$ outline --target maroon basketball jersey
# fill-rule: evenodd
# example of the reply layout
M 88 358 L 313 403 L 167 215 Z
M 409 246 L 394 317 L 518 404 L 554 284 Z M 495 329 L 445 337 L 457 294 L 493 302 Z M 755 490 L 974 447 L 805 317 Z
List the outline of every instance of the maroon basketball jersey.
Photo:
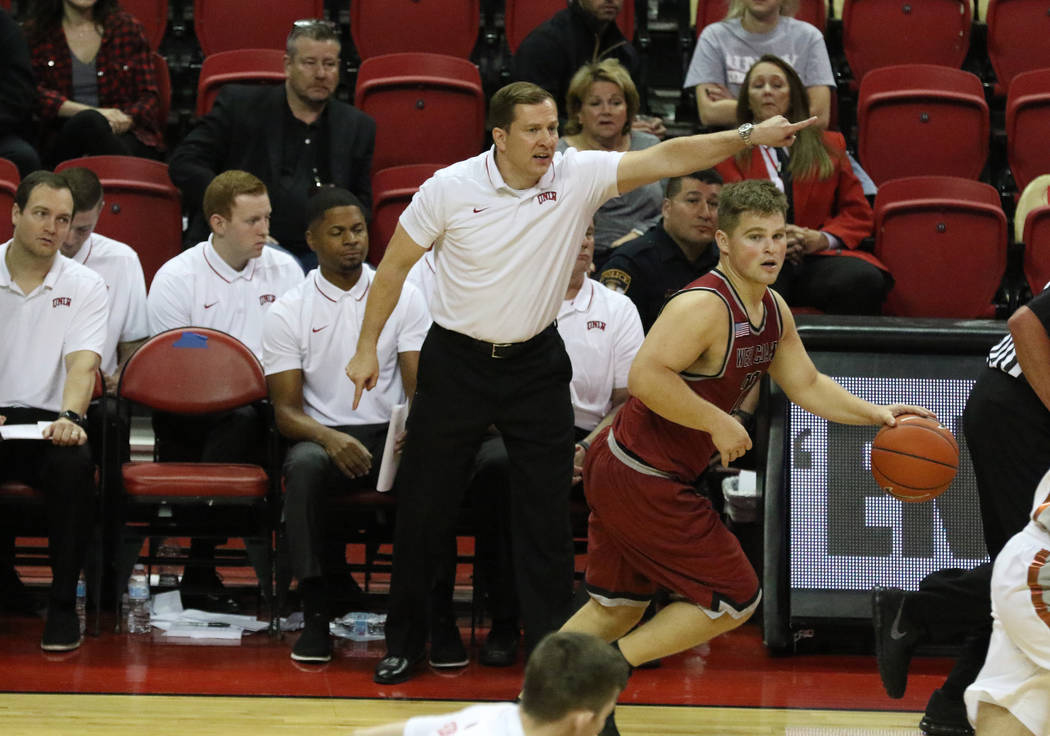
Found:
M 719 270 L 713 270 L 685 287 L 679 294 L 689 291 L 702 290 L 717 294 L 727 306 L 730 320 L 728 341 L 724 361 L 719 372 L 713 375 L 699 375 L 685 371 L 680 374 L 694 392 L 729 413 L 762 377 L 773 359 L 782 329 L 781 317 L 772 293 L 767 289 L 762 299 L 763 311 L 761 324 L 751 324 L 744 306 L 729 280 Z M 712 454 L 716 451 L 709 433 L 677 424 L 655 413 L 632 396 L 614 419 L 612 430 L 616 442 L 625 452 L 653 468 L 690 483 L 706 469 Z

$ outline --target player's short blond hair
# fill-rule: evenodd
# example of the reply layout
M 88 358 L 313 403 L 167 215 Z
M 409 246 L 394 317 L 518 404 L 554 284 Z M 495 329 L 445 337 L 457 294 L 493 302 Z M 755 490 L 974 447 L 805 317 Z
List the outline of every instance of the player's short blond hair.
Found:
M 764 179 L 755 179 L 726 184 L 722 189 L 719 196 L 718 213 L 719 230 L 731 236 L 739 224 L 744 213 L 752 213 L 763 215 L 779 214 L 786 217 L 787 207 L 787 198 L 771 181 Z

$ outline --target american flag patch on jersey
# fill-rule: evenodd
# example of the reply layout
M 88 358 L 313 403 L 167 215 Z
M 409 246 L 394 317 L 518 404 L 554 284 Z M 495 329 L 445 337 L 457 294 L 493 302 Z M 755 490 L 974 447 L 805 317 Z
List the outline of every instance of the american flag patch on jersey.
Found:
M 751 333 L 751 328 L 748 322 L 744 322 L 740 323 L 734 323 L 734 337 L 742 337 L 747 336 Z

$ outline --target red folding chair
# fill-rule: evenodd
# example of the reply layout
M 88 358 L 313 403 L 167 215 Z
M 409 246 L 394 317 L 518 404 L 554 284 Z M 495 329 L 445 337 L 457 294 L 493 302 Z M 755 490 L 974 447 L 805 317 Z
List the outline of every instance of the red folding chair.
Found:
M 883 261 L 894 275 L 895 283 L 884 305 L 884 315 L 922 317 L 979 318 L 994 316 L 993 300 L 1002 280 L 1006 265 L 1007 223 L 996 189 L 986 184 L 962 178 L 931 176 L 896 179 L 880 185 L 875 204 L 875 255 Z
M 198 82 L 197 95 L 196 116 L 203 116 L 209 112 L 222 86 L 229 83 L 261 83 L 270 84 L 283 83 L 286 77 L 284 66 L 284 51 L 276 49 L 237 49 L 209 55 L 203 61 Z
M 980 80 L 973 74 L 949 67 L 921 64 L 907 64 L 876 69 L 868 73 L 861 82 L 858 101 L 858 151 L 861 164 L 877 184 L 895 178 L 925 175 L 955 176 L 975 179 L 979 177 L 987 159 L 989 144 L 989 112 Z
M 287 37 L 295 20 L 324 17 L 324 0 L 194 0 L 194 27 L 197 39 L 205 56 L 224 51 L 247 48 L 284 49 Z
M 480 0 L 353 0 L 350 4 L 350 27 L 355 46 L 362 59 L 388 54 L 406 52 L 424 52 L 469 58 L 477 40 L 480 23 Z
M 148 159 L 128 156 L 94 156 L 68 160 L 55 167 L 59 172 L 67 168 L 81 166 L 91 169 L 100 179 L 103 187 L 105 204 L 97 228 L 99 232 L 128 244 L 138 253 L 148 287 L 160 266 L 182 251 L 182 219 L 180 194 L 170 179 L 167 164 Z
M 118 589 L 128 578 L 146 537 L 244 537 L 248 561 L 216 557 L 215 565 L 252 564 L 270 607 L 271 624 L 275 624 L 273 586 L 273 541 L 277 504 L 276 438 L 263 368 L 250 349 L 226 333 L 205 328 L 188 327 L 166 331 L 148 340 L 128 360 L 118 386 L 118 405 L 122 417 L 129 419 L 133 406 L 180 415 L 200 415 L 224 412 L 246 406 L 255 406 L 267 430 L 265 465 L 192 462 L 129 462 L 122 465 L 116 515 L 122 531 L 117 570 Z M 169 558 L 149 558 L 150 564 L 172 564 Z M 187 516 L 182 511 L 194 507 L 208 511 Z M 130 440 L 121 437 L 122 446 Z
M 6 159 L 0 158 L 0 242 L 5 242 L 11 238 L 13 233 L 13 226 L 10 215 L 14 201 L 14 196 L 20 181 L 19 171 L 14 163 Z
M 1024 278 L 1033 294 L 1039 294 L 1050 280 L 1050 174 L 1043 174 L 1032 179 L 1022 192 L 1018 200 L 1014 218 L 1015 242 L 1024 244 L 1023 267 Z
M 521 43 L 533 29 L 567 6 L 566 0 L 506 0 L 505 11 L 505 33 L 509 48 L 512 54 L 516 52 Z M 634 15 L 635 9 L 633 0 L 625 0 L 616 21 L 622 33 L 628 40 L 633 39 L 635 23 Z
M 1050 171 L 1050 148 L 1047 144 L 1047 133 L 1050 129 L 1050 68 L 1018 73 L 1010 83 L 1006 104 L 1007 158 L 1018 190 L 1022 191 L 1036 177 Z
M 373 211 L 370 233 L 369 261 L 375 264 L 379 263 L 396 228 L 400 216 L 421 184 L 443 166 L 442 164 L 415 164 L 388 168 L 376 172 L 372 177 Z
M 996 94 L 1001 95 L 1008 91 L 1014 77 L 1023 72 L 1050 67 L 1050 8 L 1044 0 L 990 0 L 987 10 L 988 34 L 987 38 L 988 56 L 997 77 Z
M 153 52 L 158 50 L 165 34 L 168 18 L 169 5 L 168 0 L 121 0 L 121 7 L 136 18 L 144 27 L 147 39 Z
M 376 120 L 376 140 L 372 166 L 373 173 L 389 167 L 426 162 L 451 163 L 480 153 L 484 135 L 485 100 L 477 67 L 467 60 L 444 55 L 421 53 L 401 53 L 368 58 L 361 64 L 357 79 L 355 105 Z
M 843 48 L 856 85 L 870 70 L 887 66 L 905 64 L 931 64 L 960 68 L 968 50 L 972 21 L 972 0 L 926 0 L 908 2 L 903 0 L 846 0 L 843 10 Z

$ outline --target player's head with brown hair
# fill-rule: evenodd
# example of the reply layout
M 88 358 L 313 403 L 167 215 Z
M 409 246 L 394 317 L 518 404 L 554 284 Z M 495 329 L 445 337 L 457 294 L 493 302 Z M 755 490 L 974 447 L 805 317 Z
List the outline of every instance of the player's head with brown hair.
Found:
M 556 105 L 554 98 L 549 92 L 535 84 L 528 82 L 514 82 L 503 87 L 493 94 L 489 104 L 488 121 L 490 129 L 509 130 L 517 115 L 516 106 L 521 105 L 537 105 L 549 100 Z
M 576 725 L 578 729 L 567 729 L 567 732 L 587 732 L 590 725 L 594 724 L 594 732 L 600 729 L 615 703 L 615 699 L 626 685 L 630 667 L 620 654 L 601 638 L 580 632 L 556 632 L 546 636 L 531 654 L 526 667 L 521 699 L 521 709 L 524 716 L 538 724 L 549 724 L 565 720 L 567 725 Z
M 731 237 L 739 226 L 742 216 L 747 213 L 765 216 L 778 214 L 786 218 L 787 202 L 785 195 L 770 180 L 761 180 L 748 180 L 727 184 L 721 190 L 718 207 L 719 229 Z
M 212 233 L 212 244 L 224 259 L 237 270 L 242 269 L 250 259 L 260 256 L 268 240 L 271 209 L 266 186 L 259 178 L 245 171 L 229 170 L 215 177 L 204 192 L 203 209 Z

